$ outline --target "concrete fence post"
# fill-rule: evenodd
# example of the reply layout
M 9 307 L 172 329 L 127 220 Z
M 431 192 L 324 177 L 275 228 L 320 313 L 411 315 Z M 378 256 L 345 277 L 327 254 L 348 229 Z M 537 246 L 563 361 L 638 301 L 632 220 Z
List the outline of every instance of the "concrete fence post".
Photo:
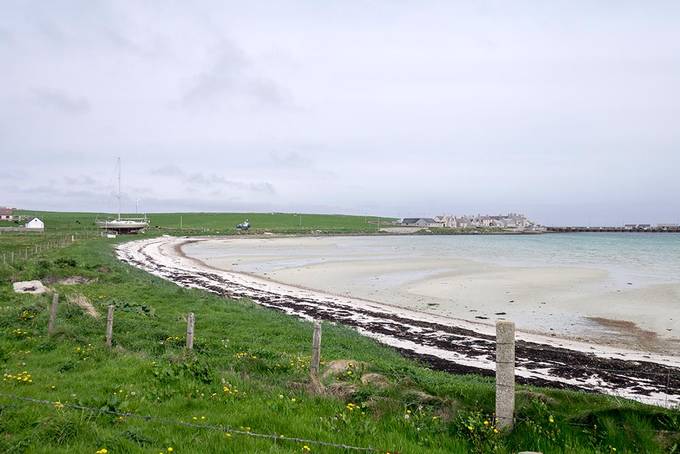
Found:
M 106 328 L 106 344 L 109 349 L 112 345 L 113 320 L 114 310 L 114 305 L 109 305 L 108 308 Z
M 318 378 L 319 373 L 320 359 L 321 335 L 321 326 L 320 322 L 316 321 L 314 323 L 313 341 L 312 344 L 312 353 L 310 369 L 310 373 L 313 378 Z
M 186 345 L 187 349 L 192 350 L 194 341 L 194 329 L 195 317 L 193 312 L 188 314 L 187 320 L 187 324 Z
M 515 393 L 515 324 L 510 321 L 501 320 L 496 322 L 496 426 L 500 429 L 512 429 L 514 417 Z
M 56 324 L 57 309 L 59 300 L 59 294 L 54 292 L 50 309 L 48 325 L 48 335 L 52 335 L 54 332 Z

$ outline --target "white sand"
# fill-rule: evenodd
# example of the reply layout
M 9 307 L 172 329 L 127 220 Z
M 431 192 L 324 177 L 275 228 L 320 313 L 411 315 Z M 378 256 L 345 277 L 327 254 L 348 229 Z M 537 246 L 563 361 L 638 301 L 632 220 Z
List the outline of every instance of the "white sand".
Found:
M 580 340 L 669 353 L 680 352 L 680 284 L 670 284 L 622 287 L 614 284 L 607 271 L 602 269 L 567 267 L 511 267 L 460 259 L 414 256 L 406 259 L 343 248 L 344 242 L 335 238 L 296 238 L 240 239 L 210 240 L 184 246 L 183 251 L 189 256 L 199 258 L 208 265 L 223 270 L 245 272 L 278 282 L 337 295 L 341 295 L 461 319 L 490 324 L 501 318 L 514 320 L 520 330 Z

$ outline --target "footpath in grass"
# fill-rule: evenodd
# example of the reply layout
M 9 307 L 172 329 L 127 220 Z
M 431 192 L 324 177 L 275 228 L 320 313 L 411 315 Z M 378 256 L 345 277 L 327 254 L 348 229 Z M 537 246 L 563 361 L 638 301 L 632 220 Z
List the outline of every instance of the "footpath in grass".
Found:
M 473 375 L 458 376 L 430 370 L 345 327 L 323 324 L 322 370 L 335 365 L 337 373 L 324 379 L 325 393 L 312 392 L 308 377 L 312 324 L 242 301 L 227 300 L 201 291 L 183 289 L 120 263 L 113 258 L 111 240 L 82 240 L 0 269 L 0 367 L 5 378 L 0 383 L 0 452 L 138 452 L 142 453 L 249 452 L 354 452 L 346 449 L 314 443 L 319 441 L 394 453 L 509 452 L 532 450 L 547 452 L 675 452 L 680 440 L 680 416 L 677 412 L 598 395 L 528 387 L 519 387 L 516 429 L 503 434 L 493 428 L 494 380 Z M 49 296 L 17 295 L 11 291 L 11 280 L 42 279 L 61 295 L 55 335 L 47 337 Z M 113 349 L 104 346 L 106 307 L 115 305 Z M 196 336 L 192 353 L 185 349 L 186 314 L 196 314 Z M 100 316 L 94 318 L 82 308 L 90 303 Z M 48 403 L 27 402 L 11 396 L 42 400 Z M 148 420 L 124 414 L 153 416 Z M 264 439 L 247 433 L 268 435 Z M 96 410 L 74 409 L 74 405 Z

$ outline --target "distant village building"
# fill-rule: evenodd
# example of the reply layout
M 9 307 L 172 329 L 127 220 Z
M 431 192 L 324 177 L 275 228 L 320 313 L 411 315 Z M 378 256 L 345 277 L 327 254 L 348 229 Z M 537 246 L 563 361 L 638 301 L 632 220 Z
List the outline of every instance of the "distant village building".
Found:
M 25 228 L 31 230 L 44 230 L 45 225 L 43 221 L 38 218 L 35 217 L 25 224 Z
M 676 231 L 676 230 L 680 229 L 680 225 L 676 223 L 672 223 L 668 224 L 669 223 L 664 223 L 662 224 L 657 224 L 657 229 L 664 230 L 671 230 Z
M 496 228 L 508 230 L 516 230 L 520 231 L 531 230 L 539 230 L 543 228 L 528 219 L 525 215 L 514 213 L 510 213 L 506 215 L 466 215 L 462 216 L 446 215 L 440 217 L 445 227 L 450 228 L 462 229 L 475 228 Z
M 0 220 L 12 221 L 15 220 L 15 216 L 13 214 L 13 209 L 11 208 L 2 207 L 1 209 L 0 207 Z
M 432 218 L 405 218 L 401 220 L 401 226 L 416 227 L 444 227 L 444 222 L 438 222 Z

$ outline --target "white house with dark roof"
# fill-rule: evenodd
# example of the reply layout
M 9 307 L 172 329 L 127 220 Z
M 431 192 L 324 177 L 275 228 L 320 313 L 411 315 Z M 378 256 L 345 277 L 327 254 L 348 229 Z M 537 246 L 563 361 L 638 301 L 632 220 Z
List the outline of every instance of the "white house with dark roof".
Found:
M 43 221 L 36 217 L 33 217 L 31 220 L 26 223 L 24 227 L 29 230 L 41 231 L 44 230 L 45 226 Z

